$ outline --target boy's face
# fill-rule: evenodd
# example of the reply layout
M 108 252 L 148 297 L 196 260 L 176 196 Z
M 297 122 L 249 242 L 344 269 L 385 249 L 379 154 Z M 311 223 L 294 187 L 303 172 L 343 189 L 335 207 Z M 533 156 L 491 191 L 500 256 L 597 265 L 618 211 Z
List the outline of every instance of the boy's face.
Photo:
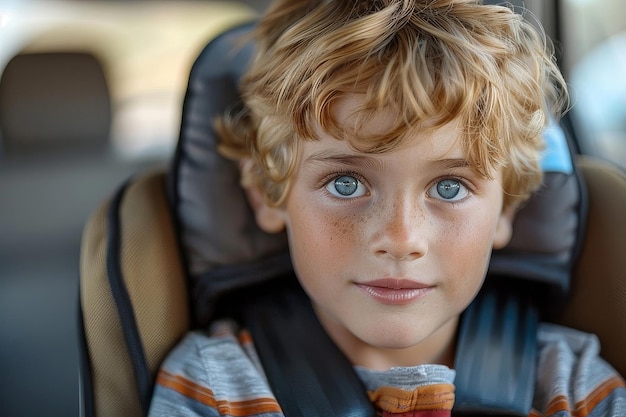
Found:
M 346 144 L 320 132 L 319 141 L 305 141 L 299 166 L 284 207 L 272 208 L 263 205 L 256 208 L 258 224 L 267 231 L 287 227 L 292 259 L 299 280 L 311 299 L 319 318 L 329 334 L 355 364 L 378 369 L 436 362 L 451 363 L 444 357 L 453 343 L 458 317 L 481 288 L 492 248 L 504 246 L 510 238 L 511 218 L 502 212 L 503 192 L 498 171 L 493 173 L 494 180 L 482 178 L 467 166 L 461 140 L 461 131 L 457 126 L 447 125 L 427 135 L 416 133 L 410 144 L 390 153 L 375 155 L 356 152 Z M 339 103 L 336 110 L 337 120 L 349 120 L 349 114 L 359 99 L 353 96 Z M 387 119 L 385 114 L 367 124 L 366 129 L 384 129 Z

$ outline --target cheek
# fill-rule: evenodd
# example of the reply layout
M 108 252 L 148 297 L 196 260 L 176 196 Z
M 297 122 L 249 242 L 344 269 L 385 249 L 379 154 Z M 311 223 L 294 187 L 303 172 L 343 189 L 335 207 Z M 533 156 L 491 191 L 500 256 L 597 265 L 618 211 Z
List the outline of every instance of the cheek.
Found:
M 458 215 L 443 219 L 437 226 L 441 231 L 439 242 L 448 245 L 464 252 L 469 252 L 483 259 L 489 255 L 493 246 L 498 217 L 495 213 L 480 207 L 471 207 L 459 213 Z
M 305 275 L 313 274 L 317 271 L 324 271 L 331 272 L 334 266 L 349 264 L 354 251 L 362 241 L 360 233 L 363 219 L 356 215 L 339 215 L 331 211 L 309 206 L 293 206 L 289 211 L 289 220 L 287 224 L 292 258 L 299 275 L 306 279 Z
M 441 265 L 446 265 L 449 275 L 456 277 L 453 281 L 459 289 L 466 291 L 473 287 L 479 286 L 484 278 L 492 250 L 496 226 L 495 222 L 490 214 L 482 212 L 483 216 L 472 219 L 465 218 L 465 221 L 453 221 L 439 225 L 441 232 L 436 239 L 436 248 L 431 245 L 431 249 L 440 256 Z

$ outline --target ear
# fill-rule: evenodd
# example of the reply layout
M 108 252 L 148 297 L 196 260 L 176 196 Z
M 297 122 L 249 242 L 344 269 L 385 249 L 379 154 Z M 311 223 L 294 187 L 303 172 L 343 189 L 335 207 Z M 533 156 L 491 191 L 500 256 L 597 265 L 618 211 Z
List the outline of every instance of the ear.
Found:
M 285 221 L 282 209 L 268 205 L 263 194 L 256 185 L 245 186 L 246 195 L 255 215 L 256 222 L 260 229 L 268 233 L 278 233 L 283 231 L 285 227 Z
M 510 241 L 512 236 L 513 225 L 513 221 L 518 207 L 514 204 L 510 204 L 509 206 L 503 209 L 498 220 L 496 227 L 496 231 L 494 236 L 493 247 L 495 249 L 501 249 L 505 247 Z

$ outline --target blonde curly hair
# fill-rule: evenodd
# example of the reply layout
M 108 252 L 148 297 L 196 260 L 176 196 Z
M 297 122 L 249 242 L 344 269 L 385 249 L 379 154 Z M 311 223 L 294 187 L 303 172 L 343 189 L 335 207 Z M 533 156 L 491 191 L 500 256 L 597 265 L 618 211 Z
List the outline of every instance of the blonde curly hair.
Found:
M 540 185 L 542 176 L 539 160 L 543 145 L 542 134 L 550 116 L 558 118 L 567 103 L 566 85 L 555 62 L 552 48 L 542 31 L 508 7 L 484 5 L 474 0 L 278 0 L 273 3 L 255 28 L 256 55 L 240 86 L 244 105 L 242 111 L 225 115 L 216 124 L 223 140 L 219 148 L 223 155 L 236 160 L 251 159 L 253 168 L 243 178 L 244 184 L 257 186 L 265 192 L 267 201 L 276 207 L 283 203 L 298 162 L 302 140 L 316 140 L 316 129 L 321 128 L 339 140 L 348 140 L 353 148 L 363 152 L 380 153 L 392 151 L 411 138 L 411 132 L 435 129 L 455 120 L 459 120 L 464 132 L 463 144 L 470 166 L 486 178 L 493 169 L 503 169 L 504 207 L 524 200 Z M 358 113 L 358 120 L 366 121 L 374 113 L 384 110 L 395 116 L 392 127 L 384 132 L 364 136 L 358 125 L 350 127 L 340 125 L 333 116 L 333 105 L 341 98 L 354 93 L 364 94 L 365 99 Z

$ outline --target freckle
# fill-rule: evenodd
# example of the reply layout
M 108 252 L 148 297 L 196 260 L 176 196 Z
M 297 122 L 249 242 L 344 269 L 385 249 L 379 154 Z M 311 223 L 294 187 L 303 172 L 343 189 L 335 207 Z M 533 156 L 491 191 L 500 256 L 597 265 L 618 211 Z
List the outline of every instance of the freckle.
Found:
M 335 232 L 335 236 L 344 236 L 355 233 L 354 232 L 358 222 L 357 215 L 348 216 L 338 219 L 334 219 L 332 222 L 332 227 Z M 331 238 L 332 241 L 332 235 Z

